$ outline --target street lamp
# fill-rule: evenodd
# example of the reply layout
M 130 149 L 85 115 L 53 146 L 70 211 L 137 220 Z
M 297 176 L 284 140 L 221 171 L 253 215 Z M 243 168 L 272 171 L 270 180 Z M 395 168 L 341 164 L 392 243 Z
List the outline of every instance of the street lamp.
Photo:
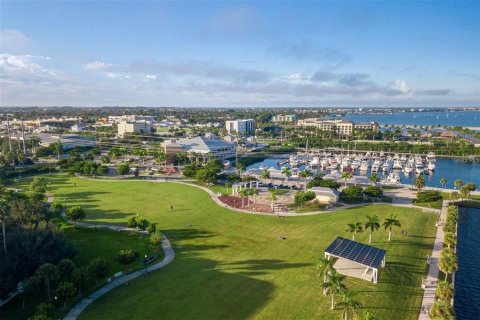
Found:
M 145 273 L 147 276 L 148 272 L 148 257 L 146 253 L 145 256 L 145 261 L 144 259 L 145 263 Z

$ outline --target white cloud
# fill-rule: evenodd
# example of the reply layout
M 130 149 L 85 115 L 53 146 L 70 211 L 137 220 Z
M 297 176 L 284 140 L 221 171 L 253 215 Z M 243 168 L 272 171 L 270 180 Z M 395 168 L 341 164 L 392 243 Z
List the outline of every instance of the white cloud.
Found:
M 114 66 L 113 65 L 108 63 L 96 61 L 94 61 L 86 64 L 84 67 L 87 70 L 93 71 L 97 71 L 109 69 Z
M 156 80 L 157 78 L 157 76 L 153 74 L 146 74 L 145 77 L 146 79 L 151 80 Z
M 400 94 L 404 94 L 406 95 L 411 94 L 411 91 L 408 84 L 405 80 L 398 80 L 394 81 L 391 87 L 394 90 L 400 93 Z
M 0 29 L 0 52 L 18 53 L 22 53 L 26 50 L 30 49 L 33 45 L 33 41 L 20 31 L 7 29 Z

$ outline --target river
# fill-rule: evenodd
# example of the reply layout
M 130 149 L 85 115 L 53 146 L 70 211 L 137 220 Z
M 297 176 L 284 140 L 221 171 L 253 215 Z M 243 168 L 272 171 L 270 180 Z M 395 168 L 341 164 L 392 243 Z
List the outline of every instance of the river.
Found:
M 480 242 L 480 209 L 460 207 L 458 225 L 458 236 L 457 251 L 459 259 L 459 268 L 455 275 L 455 291 L 454 306 L 456 314 L 458 320 L 468 320 L 479 319 L 480 311 L 480 255 L 478 251 L 478 246 Z

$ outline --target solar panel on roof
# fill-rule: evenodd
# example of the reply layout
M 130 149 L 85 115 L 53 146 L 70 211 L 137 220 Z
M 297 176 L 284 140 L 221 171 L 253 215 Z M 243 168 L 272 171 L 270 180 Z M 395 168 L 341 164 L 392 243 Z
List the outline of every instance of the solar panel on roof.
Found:
M 341 237 L 337 237 L 327 248 L 325 252 L 333 256 L 353 261 L 360 264 L 370 267 L 378 269 L 380 267 L 386 253 L 385 250 L 368 245 Z

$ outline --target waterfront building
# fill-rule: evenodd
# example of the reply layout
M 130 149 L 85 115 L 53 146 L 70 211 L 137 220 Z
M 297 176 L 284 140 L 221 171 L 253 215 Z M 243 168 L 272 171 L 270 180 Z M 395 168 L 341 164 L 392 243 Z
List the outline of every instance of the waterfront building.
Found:
M 295 122 L 298 118 L 298 116 L 296 115 L 274 115 L 271 121 L 275 123 L 288 122 Z
M 122 121 L 117 125 L 118 135 L 120 137 L 124 137 L 125 133 L 141 133 L 139 134 L 151 133 L 151 122 L 143 120 L 141 121 L 136 121 L 132 122 Z
M 318 128 L 323 131 L 335 131 L 338 135 L 343 136 L 347 136 L 351 135 L 354 129 L 367 129 L 378 130 L 379 126 L 376 122 L 362 123 L 355 123 L 351 121 L 342 119 L 334 119 L 330 120 L 328 119 L 310 118 L 298 120 L 297 125 L 302 126 L 314 126 Z
M 226 123 L 226 129 L 229 134 L 246 135 L 254 135 L 255 129 L 256 129 L 256 125 L 255 120 L 251 119 L 244 119 L 240 120 L 227 120 Z
M 331 188 L 323 187 L 313 187 L 309 189 L 309 190 L 315 193 L 316 197 L 316 198 L 320 203 L 333 204 L 337 203 L 337 202 L 339 198 L 339 194 L 337 190 Z
M 183 153 L 192 160 L 206 162 L 212 159 L 217 159 L 222 160 L 235 157 L 236 153 L 236 144 L 219 139 L 211 134 L 206 134 L 208 135 L 182 139 L 171 139 L 166 141 L 162 144 L 168 159 L 172 162 L 176 154 Z

